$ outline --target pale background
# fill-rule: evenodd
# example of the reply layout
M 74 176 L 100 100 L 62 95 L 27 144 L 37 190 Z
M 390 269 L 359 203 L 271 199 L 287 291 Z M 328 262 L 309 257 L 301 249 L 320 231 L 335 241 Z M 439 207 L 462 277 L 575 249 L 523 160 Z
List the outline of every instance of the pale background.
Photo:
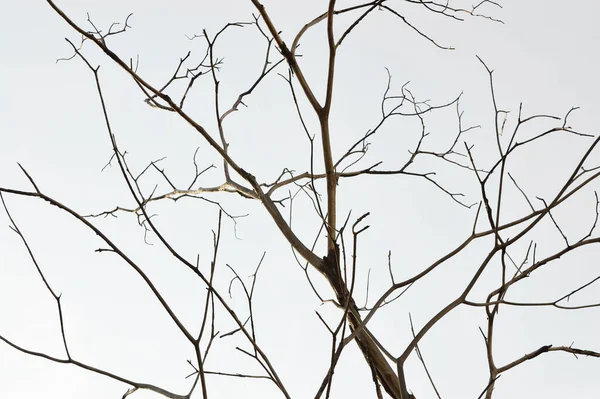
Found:
M 485 164 L 493 126 L 487 76 L 475 53 L 495 70 L 496 92 L 502 108 L 516 110 L 522 100 L 526 114 L 547 113 L 562 116 L 573 106 L 582 107 L 570 120 L 577 130 L 597 134 L 600 123 L 598 29 L 596 20 L 600 7 L 595 1 L 504 1 L 504 9 L 486 8 L 507 24 L 469 18 L 463 23 L 416 13 L 412 21 L 442 44 L 457 47 L 454 51 L 439 50 L 391 17 L 377 12 L 349 37 L 339 54 L 333 122 L 333 146 L 337 155 L 376 123 L 388 66 L 396 91 L 407 81 L 416 97 L 442 103 L 463 92 L 464 123 L 483 125 L 465 138 L 480 143 L 480 163 Z M 23 0 L 0 5 L 0 186 L 31 189 L 16 163 L 21 162 L 43 191 L 84 214 L 132 204 L 116 168 L 100 171 L 112 155 L 92 75 L 80 60 L 54 63 L 72 52 L 63 38 L 79 39 L 44 1 Z M 191 349 L 137 275 L 113 255 L 93 253 L 102 243 L 71 218 L 36 200 L 6 199 L 54 289 L 63 293 L 66 332 L 74 358 L 138 381 L 149 382 L 180 393 L 188 392 Z M 235 266 L 243 278 L 251 275 L 264 250 L 267 254 L 258 279 L 255 311 L 258 339 L 294 398 L 313 397 L 327 368 L 330 337 L 313 312 L 320 311 L 333 323 L 336 312 L 316 299 L 287 246 L 260 205 L 233 194 L 207 197 L 220 200 L 230 213 L 250 215 L 238 220 L 236 240 L 231 220 L 224 221 L 218 285 L 225 291 L 231 275 L 224 264 Z M 396 279 L 407 278 L 453 248 L 469 234 L 475 210 L 465 210 L 426 182 L 403 177 L 357 179 L 340 184 L 340 216 L 352 209 L 354 218 L 370 210 L 370 229 L 360 241 L 358 303 L 364 303 L 366 275 L 371 267 L 370 303 L 388 286 L 387 253 L 391 248 Z M 205 28 L 212 35 L 228 21 L 251 21 L 251 1 L 63 1 L 57 5 L 83 25 L 87 13 L 103 28 L 133 12 L 131 31 L 108 42 L 124 59 L 140 55 L 140 74 L 158 86 L 171 75 L 177 62 L 189 49 L 200 58 L 204 42 L 185 39 Z M 192 154 L 200 145 L 199 167 L 221 163 L 193 131 L 172 114 L 148 108 L 135 84 L 88 43 L 83 50 L 100 68 L 108 108 L 121 148 L 129 152 L 131 165 L 139 171 L 150 161 L 167 155 L 163 167 L 184 187 L 193 175 Z M 283 80 L 274 75 L 246 103 L 249 107 L 230 117 L 226 127 L 233 157 L 262 181 L 274 181 L 284 166 L 302 171 L 308 168 L 307 140 L 298 122 Z M 20 345 L 57 356 L 63 356 L 56 307 L 3 213 L 0 217 L 0 333 Z M 487 371 L 483 341 L 477 327 L 485 325 L 484 310 L 460 307 L 439 323 L 420 345 L 443 398 L 476 398 L 487 383 Z M 546 344 L 569 345 L 600 351 L 598 310 L 504 309 L 497 320 L 496 357 L 500 365 Z M 29 357 L 0 344 L 0 398 L 120 398 L 127 386 L 76 368 Z M 379 312 L 370 324 L 392 352 L 399 354 L 410 338 L 409 310 L 418 328 L 459 292 L 490 242 L 482 242 L 410 290 L 401 302 Z M 600 360 L 553 352 L 529 362 L 499 378 L 495 398 L 597 398 Z M 153 247 L 145 246 L 142 232 L 131 215 L 96 220 L 146 270 L 192 332 L 198 329 L 205 288 L 183 267 L 172 260 L 152 236 Z M 156 223 L 189 260 L 199 253 L 202 267 L 208 271 L 217 209 L 204 201 L 183 201 L 152 206 Z M 587 141 L 559 136 L 516 157 L 511 169 L 531 195 L 549 197 L 571 170 Z M 265 45 L 253 27 L 227 33 L 217 50 L 226 60 L 220 75 L 223 103 L 227 106 L 252 81 L 261 63 Z M 542 301 L 559 296 L 598 275 L 597 249 L 589 248 L 556 262 L 515 290 L 514 298 Z M 342 357 L 334 379 L 333 397 L 375 397 L 370 376 L 361 354 L 351 345 Z M 402 163 L 415 139 L 414 123 L 397 120 L 377 137 L 363 166 L 383 158 L 390 169 Z M 268 11 L 288 42 L 303 24 L 324 10 L 324 2 L 264 1 Z M 209 377 L 209 393 L 213 398 L 281 396 L 270 382 Z M 249 346 L 239 338 L 218 339 L 206 369 L 257 374 L 259 368 L 232 348 Z M 586 233 L 593 219 L 593 195 L 589 190 L 574 198 L 574 206 L 556 215 L 574 238 Z M 324 25 L 310 32 L 302 43 L 302 63 L 313 86 L 323 81 Z M 441 164 L 424 164 L 422 172 L 436 166 L 442 182 L 478 201 L 474 177 Z M 188 107 L 214 133 L 211 81 L 200 82 Z M 319 226 L 308 201 L 300 196 L 294 204 L 294 227 L 309 244 Z M 427 119 L 432 145 L 448 143 L 457 128 L 453 109 Z M 414 354 L 406 365 L 409 387 L 419 399 L 434 395 Z M 540 237 L 540 255 L 562 242 L 549 222 Z M 525 211 L 523 199 L 513 192 L 510 215 Z M 230 301 L 241 315 L 247 314 L 239 288 Z M 594 285 L 588 292 L 570 303 L 600 301 Z M 203 181 L 208 185 L 221 182 L 222 174 L 213 169 Z M 217 328 L 224 332 L 235 326 L 223 315 Z M 143 185 L 148 193 L 155 184 L 149 178 Z M 142 391 L 132 397 L 155 397 Z

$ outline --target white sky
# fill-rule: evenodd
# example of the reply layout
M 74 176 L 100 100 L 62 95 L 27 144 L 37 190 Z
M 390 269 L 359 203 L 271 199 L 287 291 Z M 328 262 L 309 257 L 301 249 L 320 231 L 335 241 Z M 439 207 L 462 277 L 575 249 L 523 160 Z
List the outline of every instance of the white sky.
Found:
M 516 111 L 521 101 L 526 115 L 541 113 L 563 116 L 573 105 L 582 107 L 570 120 L 575 129 L 597 135 L 600 80 L 598 76 L 600 31 L 596 20 L 600 7 L 595 1 L 504 0 L 502 9 L 486 9 L 506 24 L 471 18 L 463 23 L 412 13 L 413 22 L 442 44 L 457 47 L 454 51 L 440 51 L 392 17 L 377 12 L 351 35 L 339 55 L 332 120 L 334 154 L 338 156 L 377 122 L 388 67 L 396 93 L 406 81 L 417 98 L 443 104 L 463 92 L 464 125 L 482 125 L 464 138 L 476 146 L 477 161 L 487 164 L 493 139 L 493 115 L 486 72 L 475 57 L 476 53 L 493 69 L 500 108 Z M 2 6 L 0 45 L 0 186 L 31 190 L 16 162 L 24 166 L 43 191 L 85 215 L 132 203 L 116 167 L 100 172 L 112 155 L 92 75 L 80 60 L 54 63 L 72 53 L 64 38 L 79 39 L 44 1 L 23 0 Z M 138 276 L 112 254 L 94 252 L 102 243 L 73 219 L 38 201 L 6 196 L 8 204 L 54 289 L 62 293 L 67 336 L 73 358 L 129 378 L 152 383 L 181 394 L 188 391 L 192 350 Z M 288 247 L 260 205 L 233 194 L 209 196 L 234 214 L 250 214 L 238 220 L 236 240 L 232 222 L 225 218 L 216 284 L 226 293 L 231 274 L 224 264 L 232 265 L 247 282 L 264 250 L 266 255 L 257 283 L 255 314 L 258 338 L 293 398 L 313 397 L 328 366 L 330 337 L 314 313 L 318 311 L 333 323 L 337 312 L 316 299 Z M 387 255 L 391 249 L 396 280 L 407 278 L 453 248 L 469 235 L 475 210 L 461 208 L 427 182 L 405 177 L 377 177 L 342 181 L 339 190 L 341 219 L 351 210 L 353 219 L 370 210 L 370 229 L 360 238 L 357 301 L 364 304 L 367 273 L 371 269 L 370 305 L 388 286 Z M 77 22 L 84 25 L 87 11 L 98 26 L 105 27 L 133 12 L 130 31 L 108 42 L 123 59 L 140 55 L 140 74 L 160 87 L 189 49 L 197 61 L 204 51 L 203 41 L 187 41 L 185 34 L 214 33 L 229 21 L 251 21 L 251 1 L 60 1 L 56 3 Z M 149 108 L 134 83 L 87 42 L 83 51 L 99 69 L 110 117 L 120 145 L 137 172 L 153 160 L 167 156 L 162 166 L 183 187 L 193 178 L 192 155 L 199 146 L 198 167 L 222 164 L 199 136 L 173 114 Z M 308 141 L 298 121 L 283 79 L 273 75 L 245 103 L 250 106 L 231 116 L 226 125 L 232 156 L 263 182 L 273 182 L 285 166 L 300 172 L 308 169 Z M 43 285 L 17 236 L 9 230 L 6 215 L 0 214 L 0 334 L 29 349 L 63 357 L 55 303 Z M 460 307 L 438 324 L 420 346 L 443 398 L 476 398 L 487 383 L 487 370 L 483 341 L 477 327 L 486 325 L 484 310 Z M 500 365 L 546 344 L 569 345 L 600 351 L 598 310 L 502 309 L 499 317 L 495 349 Z M 127 386 L 76 368 L 30 357 L 0 343 L 0 398 L 121 397 Z M 396 356 L 411 339 L 408 311 L 419 328 L 462 289 L 490 242 L 486 240 L 412 288 L 400 302 L 380 311 L 369 325 Z M 198 330 L 205 289 L 188 271 L 173 260 L 152 236 L 148 247 L 134 217 L 121 214 L 118 219 L 95 219 L 145 270 L 191 331 Z M 494 398 L 597 398 L 600 359 L 580 358 L 552 352 L 501 376 Z M 199 255 L 202 268 L 208 270 L 218 208 L 204 201 L 182 201 L 151 206 L 158 226 L 189 260 Z M 571 170 L 589 140 L 558 136 L 517 156 L 510 168 L 531 196 L 549 198 Z M 226 61 L 219 75 L 223 104 L 228 106 L 253 79 L 261 65 L 265 44 L 253 27 L 229 31 L 216 51 Z M 516 300 L 548 301 L 597 276 L 597 248 L 588 248 L 551 265 L 514 290 Z M 376 137 L 362 167 L 383 159 L 385 169 L 400 165 L 417 136 L 414 121 L 394 121 Z M 346 349 L 334 378 L 333 397 L 375 397 L 363 357 L 353 345 Z M 324 1 L 264 1 L 265 6 L 288 43 L 303 24 L 324 10 Z M 258 367 L 233 348 L 249 345 L 237 337 L 217 340 L 206 368 L 217 371 L 259 373 Z M 282 397 L 269 382 L 209 377 L 210 397 Z M 586 233 L 593 222 L 593 192 L 588 189 L 555 215 L 574 238 Z M 324 25 L 309 31 L 301 45 L 302 64 L 312 85 L 324 81 Z M 452 190 L 463 191 L 472 202 L 478 200 L 474 176 L 439 164 L 424 163 L 419 172 L 437 167 L 439 180 Z M 215 133 L 211 81 L 200 81 L 189 105 L 191 114 Z M 427 118 L 431 148 L 450 142 L 457 126 L 453 109 Z M 300 195 L 294 205 L 293 226 L 308 245 L 319 227 L 310 203 Z M 418 399 L 435 397 L 414 354 L 407 363 L 407 383 Z M 563 242 L 549 222 L 538 235 L 540 257 Z M 510 192 L 506 217 L 520 215 L 528 208 L 518 193 Z M 247 315 L 241 289 L 234 285 L 232 304 L 241 315 Z M 480 301 L 496 280 L 491 272 L 474 292 Z M 596 286 L 574 299 L 573 303 L 599 301 Z M 208 186 L 222 182 L 222 172 L 215 168 L 201 181 Z M 226 316 L 217 319 L 221 332 L 235 328 Z M 148 194 L 160 176 L 142 182 Z M 314 273 L 321 294 L 332 295 Z M 156 396 L 142 391 L 131 397 L 148 398 Z M 525 242 L 514 255 L 521 258 Z M 311 115 L 309 128 L 317 126 Z

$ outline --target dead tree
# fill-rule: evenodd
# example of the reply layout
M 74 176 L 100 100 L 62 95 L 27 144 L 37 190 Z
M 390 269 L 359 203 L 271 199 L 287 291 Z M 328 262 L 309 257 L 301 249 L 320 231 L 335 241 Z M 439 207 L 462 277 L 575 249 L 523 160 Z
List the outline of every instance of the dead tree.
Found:
M 161 84 L 145 77 L 135 60 L 122 57 L 112 44 L 130 30 L 130 14 L 122 24 L 111 24 L 106 30 L 96 25 L 90 16 L 82 23 L 52 0 L 46 2 L 81 38 L 80 43 L 68 39 L 72 62 L 81 62 L 94 81 L 112 154 L 107 165 L 118 169 L 131 197 L 128 203 L 87 215 L 67 205 L 68 201 L 48 194 L 24 166 L 20 168 L 32 188 L 28 190 L 0 187 L 0 195 L 13 232 L 18 236 L 57 307 L 65 355 L 60 357 L 28 349 L 0 334 L 2 341 L 21 352 L 89 370 L 129 385 L 124 397 L 144 389 L 172 398 L 208 397 L 211 392 L 207 377 L 212 374 L 233 377 L 270 379 L 284 398 L 292 397 L 283 377 L 256 334 L 253 301 L 257 277 L 264 255 L 249 282 L 230 266 L 231 284 L 240 284 L 249 313 L 244 317 L 214 280 L 222 266 L 218 261 L 223 217 L 239 224 L 238 215 L 223 204 L 221 193 L 232 193 L 234 203 L 260 202 L 265 214 L 265 223 L 275 224 L 307 277 L 297 284 L 309 284 L 320 302 L 335 304 L 337 322 L 316 312 L 331 337 L 331 352 L 320 385 L 315 387 L 315 397 L 330 397 L 335 371 L 347 346 L 357 345 L 370 371 L 376 397 L 414 398 L 405 367 L 411 354 L 420 360 L 435 393 L 442 397 L 420 351 L 420 344 L 439 322 L 460 306 L 485 311 L 486 325 L 480 329 L 488 367 L 488 379 L 481 387 L 481 397 L 491 398 L 499 376 L 528 361 L 551 351 L 598 357 L 600 352 L 568 345 L 543 345 L 509 362 L 499 364 L 494 355 L 494 333 L 499 310 L 512 307 L 575 309 L 597 307 L 598 302 L 569 306 L 569 299 L 590 288 L 600 276 L 576 287 L 564 287 L 564 293 L 549 301 L 520 301 L 510 294 L 527 279 L 565 255 L 600 241 L 596 231 L 600 203 L 594 187 L 600 174 L 597 148 L 599 137 L 573 129 L 568 121 L 575 107 L 560 117 L 542 114 L 528 115 L 520 105 L 515 116 L 498 104 L 492 70 L 479 58 L 483 72 L 489 75 L 493 130 L 483 139 L 469 135 L 480 126 L 464 126 L 461 96 L 439 104 L 419 100 L 406 83 L 397 89 L 388 70 L 387 85 L 378 105 L 381 115 L 368 131 L 352 139 L 347 148 L 332 120 L 336 94 L 338 51 L 349 44 L 363 22 L 383 12 L 413 31 L 416 41 L 449 50 L 406 17 L 405 7 L 418 7 L 432 18 L 486 18 L 491 23 L 501 22 L 492 16 L 500 4 L 485 0 L 468 9 L 437 2 L 378 0 L 341 6 L 329 0 L 322 12 L 306 23 L 295 36 L 288 36 L 262 1 L 250 0 L 256 12 L 249 22 L 230 22 L 217 32 L 204 31 L 189 38 L 195 47 L 200 41 L 205 48 L 199 57 L 189 52 L 175 64 L 175 72 Z M 175 393 L 157 384 L 141 382 L 81 361 L 70 353 L 60 292 L 55 289 L 9 205 L 12 197 L 41 199 L 78 221 L 104 242 L 95 252 L 116 254 L 143 282 L 193 349 L 193 381 L 187 393 Z M 460 209 L 471 209 L 473 230 L 454 248 L 409 276 L 397 279 L 389 252 L 388 265 L 390 282 L 374 301 L 359 306 L 355 291 L 360 284 L 369 296 L 369 280 L 361 282 L 359 269 L 377 266 L 361 264 L 360 257 L 365 249 L 358 245 L 367 229 L 368 212 L 358 216 L 342 211 L 340 188 L 348 181 L 375 179 L 376 174 L 393 184 L 403 177 L 427 183 Z M 136 84 L 146 105 L 181 120 L 205 142 L 202 151 L 216 153 L 222 165 L 199 166 L 194 153 L 194 177 L 183 186 L 162 167 L 159 158 L 140 168 L 132 166 L 126 149 L 120 146 L 116 127 L 111 122 L 110 102 L 103 90 L 101 70 L 88 54 L 92 47 L 102 52 L 105 61 L 118 68 Z M 247 100 L 270 79 L 287 85 L 286 97 L 272 101 L 290 101 L 298 117 L 284 128 L 305 134 L 309 145 L 307 170 L 298 172 L 289 167 L 275 173 L 276 179 L 267 182 L 230 150 L 228 121 L 241 110 Z M 145 268 L 128 254 L 128 248 L 116 242 L 96 221 L 118 215 L 122 218 L 134 215 L 146 239 L 161 245 L 202 283 L 206 292 L 201 308 L 200 329 L 191 331 Z M 404 292 L 430 277 L 476 245 L 486 245 L 486 250 L 470 260 L 472 273 L 456 288 L 457 294 L 420 327 L 409 321 L 412 339 L 392 346 L 370 323 L 382 308 L 402 304 Z M 160 203 L 195 198 L 218 208 L 218 223 L 214 233 L 213 257 L 208 268 L 188 258 L 153 220 L 153 207 Z M 571 164 L 568 176 L 550 197 L 535 197 L 511 170 L 515 154 L 536 154 L 536 144 L 556 135 L 569 136 L 569 142 L 586 142 L 587 150 Z M 238 28 L 257 30 L 266 46 L 262 66 L 246 89 L 231 100 L 221 93 L 220 69 L 230 67 L 219 55 L 221 37 Z M 261 366 L 262 375 L 251 375 L 238 370 L 224 372 L 207 370 L 206 360 L 216 341 L 240 335 L 247 346 L 236 348 Z M 406 125 L 417 129 L 415 139 L 403 160 L 370 158 L 369 146 L 393 120 L 409 120 Z M 323 28 L 327 53 L 322 87 L 311 82 L 301 56 L 301 44 L 308 31 Z M 576 238 L 564 232 L 556 212 L 562 212 L 579 192 L 594 198 L 586 231 Z M 210 121 L 196 117 L 190 102 L 200 81 L 212 83 L 214 115 Z M 443 148 L 429 137 L 430 117 L 454 110 L 453 136 Z M 313 220 L 303 221 L 316 232 L 311 243 L 302 238 L 292 223 L 293 205 L 300 197 L 311 202 Z M 452 169 L 469 175 L 477 191 L 470 194 L 437 177 L 436 172 Z M 535 233 L 548 231 L 550 225 L 564 242 L 538 255 Z M 205 174 L 213 169 L 223 172 L 220 184 L 204 185 Z M 236 325 L 229 333 L 219 333 L 219 312 Z M 526 211 L 504 204 L 520 197 Z M 478 286 L 487 287 L 487 295 L 473 294 Z M 285 141 L 288 131 L 280 131 L 278 139 Z M 482 151 L 474 143 L 483 140 Z M 153 182 L 151 190 L 143 180 Z

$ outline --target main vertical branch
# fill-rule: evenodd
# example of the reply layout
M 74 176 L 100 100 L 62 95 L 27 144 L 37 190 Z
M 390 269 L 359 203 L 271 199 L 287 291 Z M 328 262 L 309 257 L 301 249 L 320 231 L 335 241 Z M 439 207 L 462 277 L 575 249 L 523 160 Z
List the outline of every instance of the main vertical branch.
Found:
M 340 261 L 338 247 L 336 243 L 337 227 L 336 217 L 337 213 L 337 176 L 331 148 L 331 141 L 329 119 L 332 102 L 336 52 L 336 46 L 333 27 L 333 20 L 335 13 L 335 0 L 330 0 L 326 16 L 327 20 L 327 38 L 329 50 L 325 101 L 322 107 L 316 98 L 293 54 L 294 48 L 290 51 L 281 37 L 280 33 L 275 27 L 264 7 L 259 0 L 251 0 L 261 15 L 271 34 L 296 77 L 298 82 L 312 107 L 319 119 L 322 143 L 324 165 L 326 174 L 327 194 L 327 247 L 328 251 L 320 270 L 325 275 L 333 289 L 340 304 L 348 304 L 348 318 L 352 331 L 356 333 L 355 339 L 367 362 L 372 365 L 379 380 L 388 394 L 395 399 L 406 399 L 412 397 L 407 393 L 403 393 L 399 383 L 398 378 L 366 328 L 363 324 L 357 307 L 340 273 Z
M 296 49 L 289 49 L 267 13 L 263 4 L 258 0 L 251 0 L 259 12 L 276 43 L 281 53 L 285 58 L 313 109 L 318 116 L 321 129 L 321 134 L 327 185 L 327 213 L 328 253 L 332 254 L 335 249 L 336 225 L 336 191 L 337 181 L 331 148 L 329 125 L 329 118 L 332 99 L 335 64 L 336 47 L 333 29 L 333 22 L 335 11 L 335 0 L 330 0 L 327 13 L 327 35 L 329 51 L 326 96 L 323 107 L 316 98 L 301 69 L 297 62 L 293 52 Z
M 327 16 L 327 36 L 329 48 L 329 54 L 327 78 L 326 96 L 325 103 L 319 114 L 319 118 L 321 129 L 322 144 L 327 187 L 327 204 L 328 214 L 327 218 L 328 246 L 328 253 L 331 254 L 335 253 L 336 246 L 335 242 L 336 236 L 336 195 L 337 181 L 331 148 L 331 144 L 329 126 L 329 118 L 332 100 L 335 63 L 336 49 L 333 28 L 333 23 L 335 0 L 330 0 Z

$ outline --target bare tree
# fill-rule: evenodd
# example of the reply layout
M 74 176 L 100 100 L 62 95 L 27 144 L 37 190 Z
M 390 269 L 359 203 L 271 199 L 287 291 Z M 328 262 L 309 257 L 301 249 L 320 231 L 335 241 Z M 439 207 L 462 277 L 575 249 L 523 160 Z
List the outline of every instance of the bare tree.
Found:
M 310 288 L 319 303 L 335 306 L 315 313 L 331 344 L 326 363 L 313 365 L 321 374 L 320 383 L 311 388 L 315 398 L 333 396 L 336 382 L 335 373 L 347 348 L 358 347 L 373 381 L 373 396 L 399 398 L 428 397 L 429 393 L 412 392 L 406 361 L 417 358 L 431 384 L 432 396 L 445 397 L 421 350 L 424 339 L 457 308 L 473 308 L 485 317 L 480 342 L 472 344 L 486 352 L 487 381 L 466 380 L 479 386 L 480 397 L 492 398 L 500 376 L 531 360 L 554 351 L 600 358 L 599 349 L 543 342 L 524 355 L 499 361 L 494 339 L 501 308 L 550 308 L 574 311 L 600 306 L 594 301 L 573 305 L 568 300 L 590 290 L 599 276 L 574 286 L 561 284 L 561 293 L 546 301 L 522 295 L 525 282 L 565 256 L 600 242 L 596 227 L 600 204 L 595 188 L 600 171 L 597 148 L 600 137 L 572 128 L 570 120 L 577 107 L 565 110 L 564 115 L 528 114 L 521 104 L 513 113 L 499 102 L 492 69 L 479 57 L 482 72 L 488 76 L 492 134 L 477 133 L 479 125 L 465 124 L 460 96 L 437 103 L 420 100 L 409 84 L 397 85 L 388 69 L 382 97 L 372 104 L 380 113 L 367 131 L 351 137 L 334 126 L 339 52 L 351 43 L 366 20 L 382 14 L 413 31 L 414 39 L 443 50 L 452 49 L 410 18 L 415 10 L 428 20 L 478 18 L 490 23 L 502 23 L 495 15 L 502 6 L 495 1 L 484 0 L 467 8 L 437 1 L 377 1 L 339 5 L 333 0 L 324 3 L 324 9 L 291 37 L 259 0 L 250 0 L 255 10 L 250 21 L 228 23 L 216 32 L 203 31 L 187 37 L 194 49 L 174 63 L 174 73 L 161 81 L 145 76 L 139 60 L 118 55 L 117 44 L 130 30 L 131 16 L 103 28 L 90 16 L 80 21 L 53 1 L 46 2 L 82 39 L 67 39 L 72 55 L 61 60 L 82 65 L 93 80 L 112 154 L 104 169 L 117 170 L 128 191 L 128 200 L 86 214 L 69 205 L 67 199 L 54 197 L 24 166 L 19 165 L 30 189 L 0 188 L 0 198 L 10 224 L 56 305 L 63 346 L 61 356 L 25 348 L 17 338 L 0 337 L 4 343 L 26 354 L 76 366 L 128 385 L 123 398 L 145 389 L 169 398 L 211 397 L 211 377 L 269 380 L 285 398 L 296 396 L 285 382 L 295 377 L 272 360 L 272 347 L 261 338 L 255 297 L 259 291 L 265 252 L 256 262 L 250 254 L 244 258 L 256 268 L 248 279 L 238 267 L 220 262 L 222 251 L 235 251 L 235 242 L 222 250 L 225 222 L 234 227 L 245 222 L 239 209 L 258 202 L 264 225 L 276 225 L 306 279 L 293 282 Z M 60 290 L 56 288 L 25 229 L 11 210 L 11 198 L 35 198 L 47 202 L 100 238 L 102 245 L 95 250 L 101 256 L 114 255 L 137 275 L 190 346 L 190 385 L 185 392 L 141 381 L 82 360 L 71 350 L 68 323 Z M 395 265 L 390 251 L 385 265 L 365 264 L 365 235 L 378 234 L 369 229 L 369 210 L 353 214 L 353 198 L 344 198 L 343 186 L 352 184 L 361 192 L 377 198 L 376 187 L 396 184 L 404 178 L 427 184 L 469 219 L 470 231 L 452 248 L 429 263 L 427 258 L 408 273 Z M 195 172 L 188 180 L 162 166 L 164 159 L 132 160 L 129 152 L 144 149 L 121 146 L 99 64 L 117 66 L 139 89 L 140 99 L 157 111 L 180 120 L 203 141 L 190 162 Z M 256 110 L 243 108 L 252 96 L 271 81 L 287 89 L 271 101 L 291 104 L 297 117 L 275 132 L 257 133 L 255 141 L 266 140 L 257 148 L 279 142 L 280 152 L 296 151 L 286 146 L 288 135 L 303 135 L 307 147 L 298 151 L 306 167 L 298 172 L 292 165 L 277 170 L 264 154 L 246 154 L 231 131 L 247 129 L 238 120 Z M 183 319 L 150 271 L 132 255 L 127 242 L 111 238 L 119 228 L 104 221 L 116 218 L 126 224 L 134 217 L 147 245 L 160 246 L 202 286 L 203 302 L 194 304 L 196 324 Z M 405 293 L 457 262 L 464 262 L 460 282 L 451 288 L 453 297 L 420 324 L 388 312 L 384 318 L 401 318 L 413 335 L 407 342 L 389 338 L 384 324 L 371 322 L 386 310 L 406 306 Z M 208 207 L 218 212 L 216 225 L 202 226 L 213 231 L 211 262 L 203 264 L 173 239 L 155 215 L 164 203 L 191 199 L 196 207 Z M 222 69 L 247 67 L 229 64 L 220 54 L 226 36 L 246 35 L 251 29 L 263 43 L 251 51 L 262 56 L 262 64 L 246 88 L 234 95 L 221 84 Z M 550 194 L 533 193 L 526 183 L 528 170 L 519 169 L 523 156 L 536 166 L 539 152 L 556 135 L 567 145 L 586 148 L 565 166 L 564 177 L 553 178 Z M 370 146 L 391 127 L 411 131 L 409 147 L 396 149 L 401 156 L 380 159 L 371 157 Z M 302 60 L 304 36 L 320 28 L 326 54 L 320 79 L 309 77 L 310 62 Z M 249 374 L 247 366 L 230 363 L 227 370 L 214 369 L 211 360 L 223 346 L 233 348 L 253 361 L 259 372 Z M 581 208 L 574 198 L 589 198 L 583 231 L 563 227 Z M 194 99 L 200 85 L 211 85 L 211 112 L 201 113 Z M 386 287 L 371 287 L 370 268 L 383 269 L 388 276 Z M 429 136 L 434 118 L 451 119 L 441 134 Z M 248 396 L 258 396 L 262 386 L 249 383 Z M 95 49 L 104 54 L 101 62 L 89 54 Z M 217 155 L 218 164 L 203 163 L 205 158 Z M 411 230 L 411 226 L 398 221 L 395 228 Z M 251 241 L 257 246 L 265 245 L 259 236 Z M 290 262 L 280 262 L 280 268 L 291 268 Z M 304 312 L 315 311 L 310 303 Z

